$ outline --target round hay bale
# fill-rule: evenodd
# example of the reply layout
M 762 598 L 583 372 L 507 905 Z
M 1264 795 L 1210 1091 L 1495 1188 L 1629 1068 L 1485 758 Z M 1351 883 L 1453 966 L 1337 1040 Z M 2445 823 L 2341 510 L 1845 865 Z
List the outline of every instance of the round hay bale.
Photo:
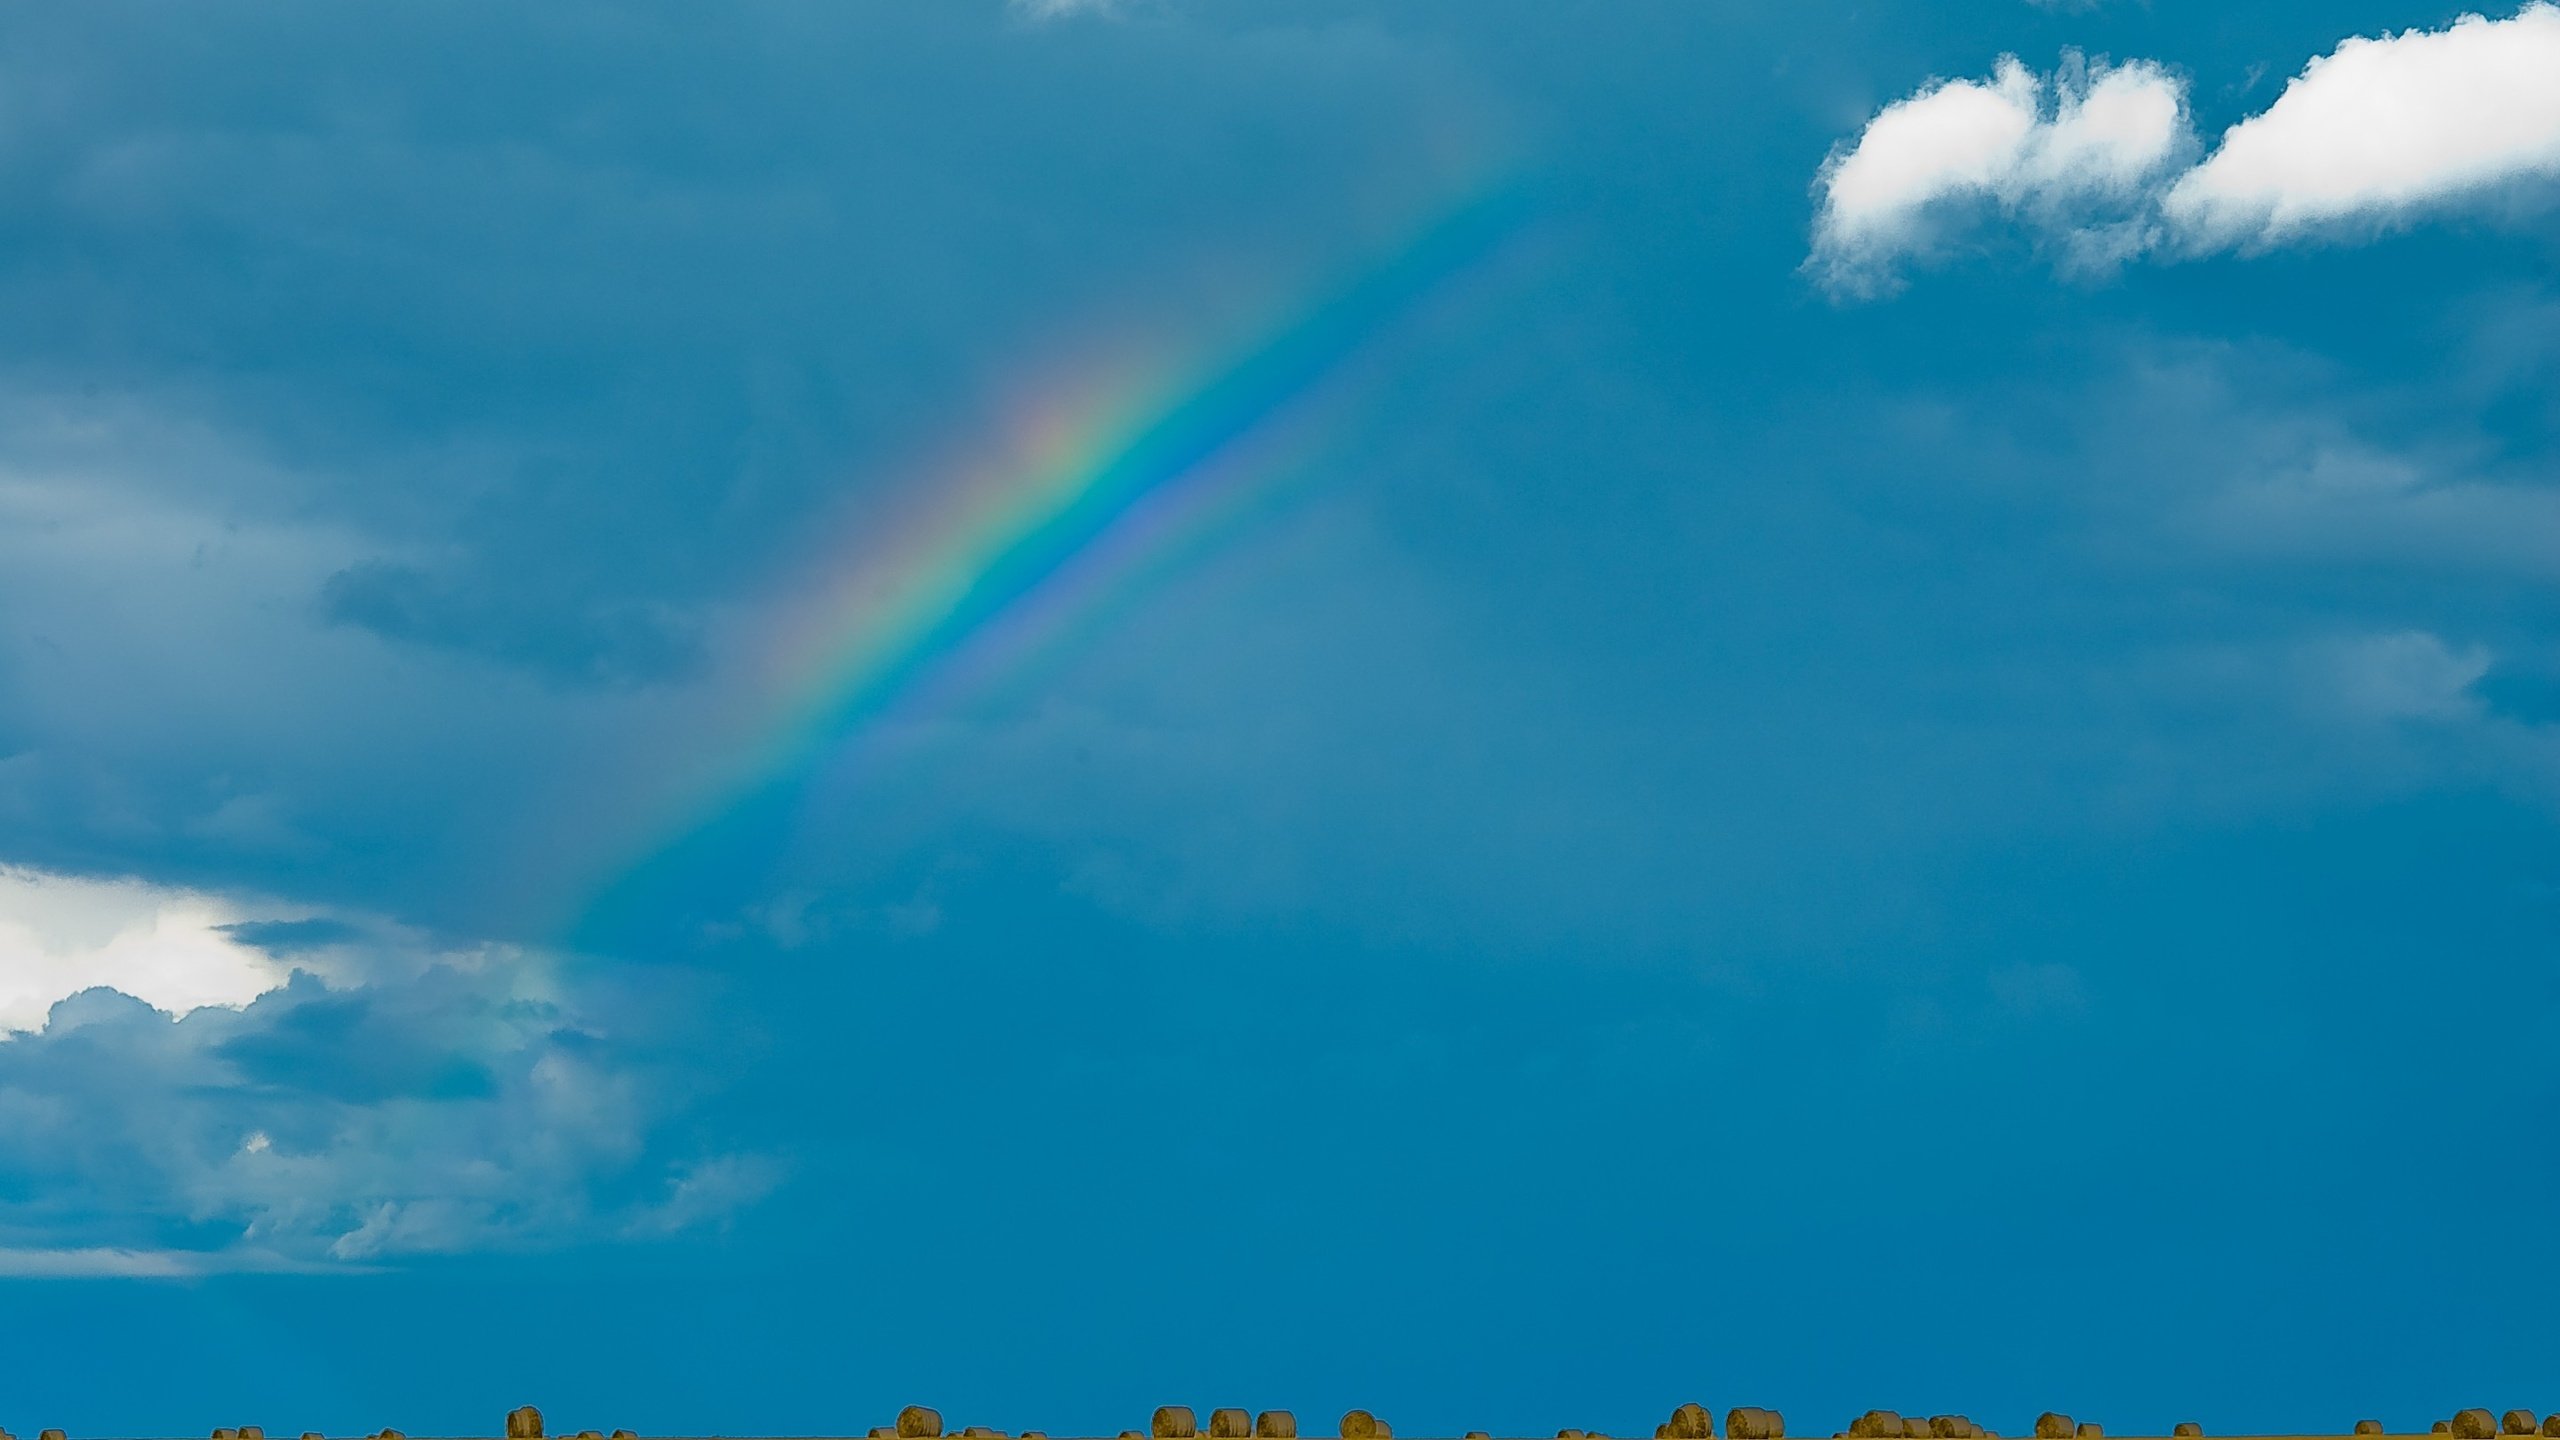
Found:
M 1293 1412 L 1285 1410 L 1267 1410 L 1256 1416 L 1254 1434 L 1266 1440 L 1294 1440 L 1298 1432 Z
M 236 1428 L 239 1440 L 265 1440 L 263 1427 L 255 1425 L 247 1425 Z
M 2495 1420 L 2485 1408 L 2472 1407 L 2461 1410 L 2452 1419 L 2450 1432 L 2460 1440 L 2487 1440 L 2498 1432 Z
M 1673 1412 L 1666 1428 L 1667 1440 L 1712 1440 L 1714 1429 L 1712 1414 L 1704 1407 L 1694 1402 L 1679 1405 Z
M 1117 1440 L 1147 1440 L 1136 1430 L 1123 1430 Z
M 2536 1434 L 2539 1423 L 2538 1417 L 2533 1412 L 2523 1409 L 2511 1409 L 2501 1416 L 2501 1428 L 2504 1434 L 2512 1436 Z
M 65 1432 L 57 1427 L 40 1430 L 39 1440 L 66 1440 Z
M 1557 1431 L 1556 1440 L 1584 1440 L 1585 1432 L 1577 1428 L 1568 1428 Z
M 2554 1412 L 2544 1418 L 2541 1428 L 2541 1433 L 2545 1436 L 2560 1436 L 2560 1412 Z
M 2083 1422 L 2076 1427 L 2076 1440 L 2103 1440 L 2103 1427 L 2095 1422 Z
M 1872 1409 L 1853 1419 L 1848 1429 L 1848 1434 L 1855 1437 L 1899 1437 L 1903 1433 L 1902 1418 L 1896 1412 L 1882 1409 Z
M 1209 1433 L 1214 1440 L 1242 1440 L 1252 1434 L 1252 1417 L 1245 1409 L 1229 1407 L 1212 1410 Z
M 2432 1424 L 2430 1433 L 2441 1434 L 2450 1434 L 2453 1428 L 2449 1421 L 2438 1420 Z
M 535 1406 L 525 1405 L 509 1412 L 506 1418 L 505 1436 L 510 1440 L 540 1440 L 544 1433 L 544 1423 L 540 1411 Z
M 1194 1412 L 1188 1406 L 1160 1406 L 1154 1412 L 1151 1420 L 1150 1433 L 1154 1440 L 1194 1440 L 1198 1433 Z
M 2056 1412 L 2049 1411 L 2040 1415 L 2034 1425 L 2034 1435 L 2040 1440 L 2071 1440 L 2077 1430 L 2071 1418 Z
M 2179 1422 L 2173 1428 L 2172 1433 L 2173 1437 L 2185 1437 L 2185 1440 L 2196 1440 L 2203 1435 L 2200 1424 L 2193 1422 Z
M 896 1440 L 896 1432 L 893 1426 L 874 1426 L 867 1432 L 867 1440 Z
M 1391 1427 L 1364 1409 L 1354 1409 L 1345 1413 L 1340 1423 L 1339 1434 L 1340 1440 L 1391 1440 Z
M 2385 1433 L 2382 1422 L 2372 1419 L 2360 1419 L 2354 1423 L 2353 1433 L 2359 1435 L 2379 1435 Z
M 1728 1440 L 1780 1440 L 1784 1435 L 1783 1417 L 1780 1413 L 1760 1407 L 1739 1407 L 1728 1411 L 1726 1429 Z
M 943 1433 L 943 1418 L 937 1410 L 918 1405 L 908 1405 L 899 1412 L 895 1422 L 895 1433 L 903 1440 L 937 1440 Z
M 1966 1434 L 1967 1423 L 1962 1417 L 1953 1415 L 1937 1415 L 1929 1417 L 1929 1434 L 1942 1440 L 1958 1440 Z
M 238 1435 L 236 1429 L 229 1427 L 217 1427 L 211 1431 L 211 1440 L 238 1440 Z
M 1926 1440 L 1933 1434 L 1930 1420 L 1923 1417 L 1904 1417 L 1902 1424 L 1902 1433 L 1909 1440 Z
M 610 1440 L 637 1440 L 636 1433 L 626 1428 L 619 1428 L 611 1433 Z

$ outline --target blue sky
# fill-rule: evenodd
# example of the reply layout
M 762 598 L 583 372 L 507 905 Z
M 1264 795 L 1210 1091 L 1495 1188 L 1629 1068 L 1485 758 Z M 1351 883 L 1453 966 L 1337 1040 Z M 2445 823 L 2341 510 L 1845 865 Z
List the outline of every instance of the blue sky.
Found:
M 1815 1435 L 1872 1406 L 1963 1413 L 2014 1435 L 2049 1406 L 2131 1433 L 2424 1427 L 2460 1405 L 2557 1407 L 2560 1025 L 2560 9 L 2348 4 L 1207 0 L 197 6 L 107 0 L 0 13 L 0 1288 L 13 1430 L 479 1433 L 528 1400 L 571 1429 L 854 1434 L 921 1400 L 960 1423 L 1114 1434 L 1160 1403 L 1377 1411 L 1406 1434 L 1643 1432 L 1681 1401 L 1774 1407 Z

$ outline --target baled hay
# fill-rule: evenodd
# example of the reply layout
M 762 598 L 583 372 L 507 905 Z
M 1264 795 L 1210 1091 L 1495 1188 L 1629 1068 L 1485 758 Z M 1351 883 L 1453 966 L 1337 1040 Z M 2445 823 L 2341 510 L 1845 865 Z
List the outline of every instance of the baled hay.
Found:
M 1712 1440 L 1714 1433 L 1712 1416 L 1703 1406 L 1694 1402 L 1681 1404 L 1674 1410 L 1666 1427 L 1666 1440 Z
M 1150 1431 L 1155 1440 L 1191 1440 L 1198 1435 L 1195 1413 L 1187 1406 L 1163 1406 L 1156 1409 L 1152 1417 Z
M 2496 1421 L 2485 1408 L 2472 1407 L 2459 1411 L 2451 1420 L 2451 1433 L 2459 1440 L 2488 1440 L 2497 1433 Z
M 1726 1425 L 1727 1440 L 1780 1440 L 1784 1435 L 1783 1417 L 1780 1413 L 1760 1407 L 1738 1407 L 1728 1411 Z
M 895 1422 L 896 1434 L 903 1440 L 937 1440 L 943 1433 L 943 1418 L 937 1410 L 919 1405 L 908 1405 L 900 1411 Z
M 2034 1433 L 2038 1440 L 2071 1440 L 2076 1432 L 2075 1424 L 2069 1416 L 2049 1411 L 2040 1415 L 2035 1423 Z
M 2560 1411 L 2556 1411 L 2546 1416 L 2541 1427 L 2541 1433 L 2546 1436 L 2560 1436 Z
M 1355 1409 L 1347 1412 L 1341 1419 L 1339 1432 L 1340 1440 L 1391 1440 L 1391 1428 L 1367 1410 Z
M 526 1405 L 509 1412 L 506 1418 L 506 1440 L 540 1440 L 544 1433 L 543 1419 L 537 1407 Z
M 2536 1433 L 2539 1421 L 2532 1411 L 2521 1409 L 2510 1409 L 2501 1418 L 2501 1428 L 2506 1435 L 2530 1435 Z
M 2385 1433 L 2383 1425 L 2380 1421 L 2372 1419 L 2361 1419 L 2354 1423 L 2353 1434 L 2364 1435 L 2368 1434 L 2377 1435 Z
M 1293 1412 L 1285 1410 L 1271 1410 L 1262 1412 L 1256 1417 L 1254 1433 L 1265 1440 L 1294 1440 L 1298 1432 Z
M 1216 1440 L 1243 1440 L 1251 1434 L 1252 1418 L 1248 1412 L 1240 1408 L 1227 1407 L 1213 1410 L 1210 1420 L 1209 1434 Z
M 2173 1428 L 2172 1433 L 2173 1437 L 2184 1437 L 2184 1440 L 2199 1440 L 2203 1433 L 2200 1424 L 2193 1422 L 2179 1422 Z

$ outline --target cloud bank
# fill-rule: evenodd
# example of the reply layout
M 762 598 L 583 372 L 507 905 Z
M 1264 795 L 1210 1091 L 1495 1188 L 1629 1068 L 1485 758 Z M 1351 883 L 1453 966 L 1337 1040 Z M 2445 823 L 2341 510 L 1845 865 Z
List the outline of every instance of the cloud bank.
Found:
M 2172 162 L 2198 148 L 2189 125 L 2184 81 L 2154 61 L 2086 68 L 2071 56 L 2050 83 L 2003 56 L 1990 80 L 1941 81 L 1883 109 L 1822 167 L 1810 269 L 1836 292 L 1859 295 L 1892 288 L 1898 263 L 1933 252 L 1988 207 L 2021 225 L 2070 267 L 2113 262 L 2147 250 L 2189 254 L 2267 246 L 2343 226 L 2388 226 L 2513 183 L 2560 175 L 2560 6 L 2538 0 L 2505 21 L 2466 14 L 2447 29 L 2348 40 L 2293 79 L 2273 106 L 2229 128 L 2209 156 L 2182 168 Z
M 635 1012 L 592 986 L 570 983 L 554 958 L 515 946 L 442 946 L 379 921 L 282 913 L 248 900 L 18 868 L 0 871 L 0 1014 L 12 1032 L 0 1045 L 0 1217 L 0 1275 L 166 1277 L 237 1271 L 371 1268 L 408 1256 L 671 1234 L 722 1220 L 772 1187 L 774 1167 L 747 1154 L 654 1159 L 676 1086 L 639 1059 L 627 1033 Z

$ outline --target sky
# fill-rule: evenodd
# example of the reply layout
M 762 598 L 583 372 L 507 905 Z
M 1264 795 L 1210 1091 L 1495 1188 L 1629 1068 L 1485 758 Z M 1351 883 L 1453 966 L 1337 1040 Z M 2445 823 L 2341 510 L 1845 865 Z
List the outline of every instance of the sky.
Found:
M 2130 1434 L 2424 1429 L 2461 1406 L 2560 1408 L 2560 825 L 2560 7 L 2153 0 L 738 0 L 90 2 L 0 9 L 0 1422 L 21 1434 L 493 1433 L 508 1407 L 641 1434 L 858 1434 L 918 1401 L 960 1424 L 1112 1435 L 1164 1404 L 1292 1409 L 1312 1434 L 1361 1405 L 1409 1435 L 1643 1433 L 1681 1402 L 1772 1407 L 1817 1436 L 1876 1406 L 2024 1431 L 2048 1407 Z

